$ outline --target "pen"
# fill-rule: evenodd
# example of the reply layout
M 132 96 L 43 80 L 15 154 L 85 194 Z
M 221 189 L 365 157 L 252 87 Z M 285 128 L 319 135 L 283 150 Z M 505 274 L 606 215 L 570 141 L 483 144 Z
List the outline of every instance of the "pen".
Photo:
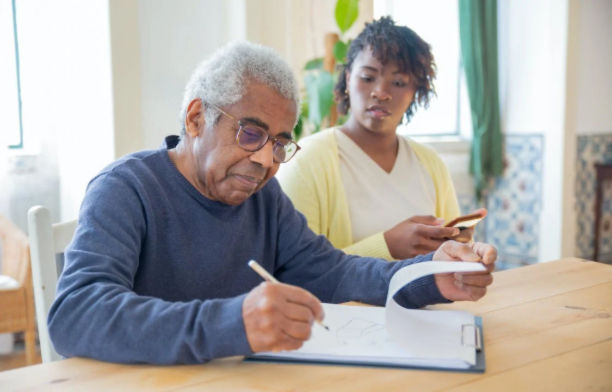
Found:
M 274 284 L 279 284 L 280 282 L 278 281 L 269 273 L 258 263 L 254 260 L 250 260 L 247 265 L 257 272 L 264 280 Z M 329 329 L 326 325 L 321 322 L 323 321 L 316 320 L 317 323 L 322 327 L 329 331 Z

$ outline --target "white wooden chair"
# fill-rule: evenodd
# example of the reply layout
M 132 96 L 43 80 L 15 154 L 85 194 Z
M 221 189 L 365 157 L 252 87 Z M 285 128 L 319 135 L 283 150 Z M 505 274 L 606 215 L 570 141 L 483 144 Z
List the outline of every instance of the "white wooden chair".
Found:
M 76 228 L 77 220 L 62 223 L 52 224 L 49 210 L 41 206 L 35 206 L 28 211 L 28 221 L 34 293 L 39 339 L 43 364 L 61 359 L 60 355 L 55 351 L 50 340 L 47 325 L 47 317 L 56 294 L 57 282 L 63 266 L 63 254 L 68 244 L 72 241 Z M 57 263 L 61 260 L 60 267 Z

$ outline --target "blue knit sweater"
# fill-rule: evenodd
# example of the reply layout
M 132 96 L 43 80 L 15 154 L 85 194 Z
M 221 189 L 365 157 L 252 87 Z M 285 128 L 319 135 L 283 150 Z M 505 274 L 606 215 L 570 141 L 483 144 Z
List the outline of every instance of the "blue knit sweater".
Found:
M 186 180 L 173 164 L 164 148 L 131 154 L 109 166 L 90 182 L 81 210 L 75 236 L 65 255 L 65 267 L 58 284 L 57 296 L 49 314 L 48 323 L 51 340 L 58 353 L 68 357 L 79 356 L 120 363 L 144 363 L 163 364 L 200 363 L 216 358 L 251 353 L 242 318 L 242 306 L 245 295 L 263 280 L 246 265 L 250 259 L 256 260 L 282 282 L 299 286 L 311 292 L 323 302 L 334 303 L 353 301 L 384 305 L 391 276 L 395 271 L 408 264 L 431 260 L 431 255 L 394 263 L 382 260 L 346 255 L 332 246 L 326 239 L 311 232 L 304 217 L 295 208 L 274 179 L 240 206 L 230 206 L 207 199 Z M 398 301 L 409 307 L 419 307 L 444 301 L 431 276 L 413 282 L 398 294 Z

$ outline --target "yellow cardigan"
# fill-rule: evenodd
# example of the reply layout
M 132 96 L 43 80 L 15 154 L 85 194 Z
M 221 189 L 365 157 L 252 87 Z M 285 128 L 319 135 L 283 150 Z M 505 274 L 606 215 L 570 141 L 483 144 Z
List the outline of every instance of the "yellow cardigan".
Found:
M 352 229 L 347 198 L 340 171 L 338 147 L 333 127 L 300 140 L 301 149 L 291 161 L 282 165 L 277 177 L 283 189 L 298 210 L 305 215 L 311 230 L 327 237 L 336 248 L 342 249 L 345 253 L 394 260 L 390 254 L 382 232 L 375 234 L 356 243 L 352 243 Z M 432 178 L 435 186 L 436 194 L 436 216 L 449 221 L 459 216 L 459 207 L 453 184 L 447 167 L 432 149 L 408 139 L 411 147 Z

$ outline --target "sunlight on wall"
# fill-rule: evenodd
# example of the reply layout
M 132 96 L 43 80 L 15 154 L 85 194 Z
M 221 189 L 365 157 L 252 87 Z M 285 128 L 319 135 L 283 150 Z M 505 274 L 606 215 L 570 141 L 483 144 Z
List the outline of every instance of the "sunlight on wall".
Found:
M 95 0 L 84 2 L 76 0 L 59 0 L 52 2 L 41 0 L 19 2 L 18 20 L 21 55 L 24 129 L 42 135 L 53 135 L 53 143 L 57 152 L 57 166 L 60 180 L 61 220 L 76 219 L 87 184 L 101 169 L 113 161 L 113 121 L 108 2 L 104 0 Z

